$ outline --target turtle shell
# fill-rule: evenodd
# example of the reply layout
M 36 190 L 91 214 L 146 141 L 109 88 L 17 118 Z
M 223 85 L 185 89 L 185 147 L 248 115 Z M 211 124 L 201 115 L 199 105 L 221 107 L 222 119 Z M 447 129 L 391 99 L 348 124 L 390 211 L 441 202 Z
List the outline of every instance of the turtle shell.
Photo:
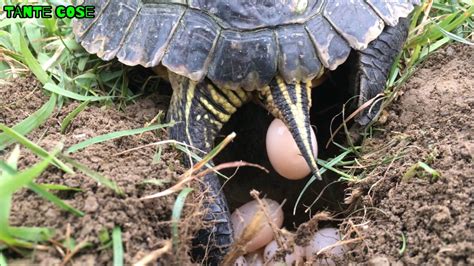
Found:
M 124 64 L 151 67 L 163 64 L 171 71 L 197 81 L 201 80 L 206 76 L 222 88 L 235 89 L 239 87 L 249 90 L 259 89 L 266 85 L 278 74 L 290 83 L 311 79 L 317 76 L 323 68 L 334 70 L 347 59 L 351 49 L 362 50 L 381 33 L 385 25 L 393 26 L 398 23 L 399 18 L 408 16 L 415 4 L 419 4 L 419 0 L 344 0 L 338 1 L 326 0 L 179 0 L 89 0 L 87 4 L 96 6 L 96 18 L 78 20 L 74 21 L 74 32 L 78 40 L 87 51 L 96 54 L 104 60 L 110 60 L 116 57 Z

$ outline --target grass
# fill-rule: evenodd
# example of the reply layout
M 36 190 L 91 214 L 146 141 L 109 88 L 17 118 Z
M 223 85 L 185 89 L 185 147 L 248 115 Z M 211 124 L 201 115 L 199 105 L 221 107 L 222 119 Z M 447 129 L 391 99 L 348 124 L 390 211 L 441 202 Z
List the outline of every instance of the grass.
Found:
M 175 201 L 172 212 L 172 226 L 171 224 L 172 234 L 173 246 L 175 250 L 177 250 L 180 244 L 179 225 L 179 223 L 186 198 L 193 190 L 192 188 L 187 187 L 183 189 L 182 189 Z
M 156 130 L 164 128 L 170 127 L 175 123 L 169 123 L 165 124 L 152 125 L 148 127 L 128 130 L 119 131 L 97 136 L 76 144 L 68 148 L 66 152 L 68 153 L 72 153 L 81 149 L 83 149 L 91 145 L 118 138 L 126 136 L 141 134 L 148 131 Z
M 71 19 L 32 19 L 22 20 L 1 18 L 0 23 L 0 85 L 8 82 L 7 78 L 22 76 L 31 72 L 40 81 L 46 94 L 50 95 L 50 100 L 34 113 L 11 128 L 0 123 L 0 151 L 5 150 L 13 144 L 18 143 L 39 157 L 44 158 L 42 162 L 18 173 L 16 167 L 20 149 L 15 147 L 7 161 L 0 160 L 1 221 L 0 230 L 0 252 L 8 248 L 24 254 L 19 248 L 34 249 L 41 247 L 38 243 L 44 244 L 54 236 L 54 231 L 48 228 L 25 227 L 21 228 L 8 226 L 12 195 L 21 188 L 26 187 L 57 206 L 77 216 L 84 216 L 83 212 L 72 207 L 50 192 L 56 190 L 78 190 L 55 184 L 38 184 L 33 181 L 51 164 L 70 174 L 75 174 L 73 168 L 120 194 L 121 190 L 114 182 L 74 160 L 61 151 L 48 152 L 24 136 L 36 129 L 52 116 L 55 108 L 61 108 L 65 101 L 75 100 L 84 102 L 62 121 L 62 131 L 64 132 L 73 119 L 93 100 L 107 106 L 112 100 L 124 103 L 134 100 L 131 91 L 123 88 L 126 79 L 126 67 L 116 63 L 106 63 L 87 53 L 75 42 L 71 27 Z M 118 137 L 136 134 L 166 126 L 167 125 L 151 125 L 146 128 L 114 133 L 90 140 L 73 147 L 68 153 L 102 141 L 106 141 Z M 23 1 L 25 3 L 47 4 L 47 1 Z M 2 1 L 0 5 L 18 3 L 22 1 Z M 79 245 L 70 250 L 73 254 L 84 247 Z M 48 1 L 58 3 L 62 1 Z
M 0 178 L 0 207 L 0 242 L 8 246 L 12 247 L 33 248 L 37 247 L 37 242 L 43 242 L 49 239 L 54 235 L 54 231 L 47 228 L 29 227 L 13 227 L 9 225 L 9 217 L 12 204 L 12 197 L 15 192 L 22 187 L 33 184 L 34 179 L 40 175 L 53 160 L 58 151 L 48 154 L 47 158 L 40 162 L 20 172 L 17 172 L 17 165 L 20 154 L 19 146 L 16 146 L 11 154 L 6 161 L 0 164 L 1 173 Z
M 106 102 L 116 99 L 120 101 L 127 102 L 133 99 L 133 94 L 130 90 L 122 88 L 126 81 L 127 68 L 117 63 L 104 62 L 95 56 L 89 54 L 76 43 L 71 26 L 71 20 L 54 18 L 48 19 L 40 18 L 36 19 L 2 19 L 0 25 L 0 63 L 0 84 L 8 77 L 16 77 L 32 72 L 43 85 L 45 89 L 58 94 L 60 103 L 67 98 L 83 101 L 89 100 Z M 69 4 L 71 1 L 18 1 L 0 0 L 0 5 L 9 4 L 14 4 L 23 2 L 31 4 Z
M 113 229 L 112 233 L 113 253 L 113 265 L 116 266 L 123 266 L 124 259 L 124 253 L 122 241 L 122 236 L 120 227 L 117 226 Z
M 40 126 L 53 115 L 54 110 L 62 107 L 67 100 L 83 102 L 61 122 L 61 130 L 64 134 L 75 117 L 90 104 L 108 105 L 114 102 L 121 106 L 130 102 L 137 96 L 129 89 L 127 75 L 129 68 L 115 62 L 105 62 L 86 52 L 75 41 L 71 27 L 71 19 L 0 19 L 0 85 L 8 82 L 6 78 L 22 76 L 32 72 L 42 84 L 45 94 L 50 95 L 50 99 L 41 108 L 19 123 L 10 127 L 0 124 L 0 151 L 9 149 L 10 155 L 6 160 L 0 160 L 0 265 L 6 264 L 5 249 L 32 248 L 39 247 L 54 236 L 54 231 L 48 228 L 24 227 L 12 227 L 8 224 L 13 194 L 23 187 L 28 188 L 59 207 L 79 216 L 83 213 L 70 206 L 49 191 L 58 190 L 78 190 L 55 184 L 39 184 L 34 181 L 50 164 L 67 173 L 82 172 L 97 182 L 105 185 L 119 194 L 121 190 L 114 182 L 74 160 L 67 155 L 90 145 L 120 137 L 135 134 L 164 127 L 169 125 L 151 125 L 144 128 L 112 133 L 90 139 L 69 148 L 66 153 L 59 149 L 52 152 L 46 150 L 34 143 L 25 136 Z M 435 51 L 452 42 L 461 42 L 473 46 L 474 8 L 473 0 L 428 0 L 414 11 L 408 39 L 403 51 L 392 68 L 388 81 L 384 105 L 389 104 L 396 96 L 398 90 L 412 74 L 416 67 Z M 318 160 L 322 172 L 331 171 L 338 175 L 343 182 L 352 181 L 363 178 L 365 172 L 346 167 L 356 162 L 350 157 L 358 153 L 360 147 L 352 146 L 347 148 L 343 146 L 339 155 L 327 160 Z M 43 161 L 19 172 L 17 166 L 20 150 L 18 144 L 36 154 Z M 112 234 L 114 257 L 114 264 L 123 262 L 123 248 L 121 244 L 120 228 L 115 228 Z M 187 194 L 190 190 L 182 190 L 173 212 L 173 218 L 178 220 Z M 20 1 L 0 0 L 0 5 L 21 3 L 56 4 L 69 3 L 61 0 L 43 1 Z M 412 172 L 423 170 L 435 177 L 437 172 L 421 162 L 414 167 Z M 300 194 L 299 199 L 316 178 L 312 177 Z M 161 149 L 157 156 L 161 157 Z
M 474 9 L 474 3 L 470 0 L 453 1 L 451 0 L 432 0 L 423 2 L 425 3 L 416 9 L 413 14 L 408 38 L 403 50 L 393 67 L 390 73 L 387 84 L 388 104 L 393 98 L 393 92 L 397 90 L 413 73 L 417 66 L 426 59 L 428 55 L 443 47 L 447 44 L 457 41 L 470 45 L 474 45 L 474 37 L 473 33 L 474 27 L 474 21 L 473 17 Z

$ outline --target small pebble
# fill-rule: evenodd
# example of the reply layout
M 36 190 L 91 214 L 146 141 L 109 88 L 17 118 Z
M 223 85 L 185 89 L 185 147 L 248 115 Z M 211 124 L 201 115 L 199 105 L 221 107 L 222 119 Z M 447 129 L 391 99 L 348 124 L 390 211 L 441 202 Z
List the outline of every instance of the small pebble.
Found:
M 96 197 L 92 196 L 88 196 L 84 202 L 84 205 L 83 210 L 86 212 L 91 213 L 95 212 L 98 208 L 99 206 Z

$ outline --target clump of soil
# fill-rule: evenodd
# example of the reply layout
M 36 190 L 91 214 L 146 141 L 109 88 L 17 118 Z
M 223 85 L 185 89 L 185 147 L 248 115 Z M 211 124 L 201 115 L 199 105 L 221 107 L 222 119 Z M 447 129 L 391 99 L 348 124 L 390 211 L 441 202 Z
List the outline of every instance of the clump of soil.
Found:
M 415 75 L 401 89 L 398 99 L 386 113 L 388 119 L 385 125 L 378 125 L 380 132 L 363 144 L 366 150 L 360 164 L 368 168 L 366 179 L 352 185 L 351 201 L 362 208 L 345 222 L 359 224 L 357 231 L 365 240 L 352 252 L 351 261 L 376 263 L 397 261 L 412 265 L 474 265 L 474 214 L 473 210 L 474 188 L 474 170 L 473 166 L 474 146 L 473 134 L 474 124 L 473 116 L 474 102 L 474 47 L 454 45 L 434 54 L 417 70 Z M 421 168 L 412 168 L 421 161 L 442 175 L 437 178 Z
M 151 200 L 140 200 L 140 198 L 163 190 L 176 182 L 177 178 L 184 170 L 180 163 L 180 154 L 170 147 L 164 146 L 160 160 L 152 162 L 159 146 L 149 146 L 118 155 L 118 153 L 162 140 L 167 138 L 165 129 L 96 144 L 72 154 L 72 158 L 116 182 L 123 191 L 124 195 L 119 195 L 88 177 L 77 170 L 75 175 L 66 174 L 51 165 L 35 182 L 46 184 L 58 184 L 80 189 L 80 192 L 59 192 L 54 194 L 86 214 L 81 218 L 60 209 L 31 191 L 23 189 L 14 195 L 10 223 L 14 226 L 40 226 L 53 228 L 57 231 L 54 239 L 60 242 L 67 237 L 73 238 L 77 244 L 86 241 L 92 245 L 72 257 L 73 264 L 106 264 L 112 262 L 112 251 L 110 247 L 103 247 L 99 240 L 99 235 L 112 230 L 116 226 L 121 227 L 126 264 L 136 262 L 152 251 L 161 248 L 164 244 L 164 240 L 170 238 L 170 226 L 171 212 L 175 199 L 175 195 Z M 66 102 L 60 110 L 56 109 L 54 115 L 38 129 L 27 135 L 29 139 L 48 150 L 52 150 L 59 142 L 63 142 L 66 147 L 95 136 L 117 131 L 143 127 L 161 111 L 166 110 L 167 100 L 156 94 L 152 94 L 138 100 L 121 111 L 115 106 L 108 107 L 91 104 L 75 118 L 65 134 L 60 134 L 60 124 L 67 115 L 78 106 L 77 102 Z M 34 78 L 11 80 L 8 85 L 0 86 L 0 122 L 12 126 L 29 116 L 49 99 Z M 191 239 L 193 233 L 192 225 L 199 221 L 198 212 L 192 210 L 196 207 L 186 203 L 180 234 L 184 243 Z M 45 252 L 35 252 L 31 259 L 23 263 L 37 263 L 45 265 L 60 264 L 64 256 L 52 247 Z M 19 166 L 20 170 L 40 160 L 23 147 Z M 167 262 L 190 262 L 184 249 L 179 256 L 164 258 Z M 143 181 L 152 179 L 159 180 L 163 185 L 147 184 Z M 15 252 L 7 254 L 9 258 L 19 257 Z M 1 156 L 4 160 L 8 155 L 8 151 Z

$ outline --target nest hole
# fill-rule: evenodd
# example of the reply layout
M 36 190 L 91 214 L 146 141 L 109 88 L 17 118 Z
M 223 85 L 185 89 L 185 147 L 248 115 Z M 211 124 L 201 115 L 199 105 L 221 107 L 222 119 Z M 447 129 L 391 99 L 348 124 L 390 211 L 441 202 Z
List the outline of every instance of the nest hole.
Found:
M 271 172 L 267 173 L 252 167 L 243 167 L 237 170 L 228 168 L 222 172 L 231 179 L 220 181 L 225 182 L 224 191 L 231 211 L 252 200 L 249 193 L 253 188 L 263 195 L 280 203 L 285 201 L 283 208 L 285 215 L 284 226 L 290 230 L 295 230 L 300 224 L 309 220 L 316 212 L 326 210 L 336 214 L 341 213 L 347 208 L 343 203 L 346 183 L 337 181 L 340 176 L 328 170 L 323 175 L 323 180 L 317 180 L 310 185 L 304 193 L 296 207 L 297 200 L 311 176 L 298 180 L 289 180 L 279 175 L 272 167 L 266 152 L 266 132 L 274 117 L 258 104 L 252 102 L 245 105 L 237 111 L 223 128 L 220 135 L 216 140 L 216 144 L 233 131 L 238 135 L 215 159 L 215 164 L 241 160 L 262 165 Z M 333 131 L 343 122 L 340 113 L 345 103 L 347 109 L 355 106 L 348 106 L 347 102 L 354 94 L 350 89 L 350 83 L 354 60 L 352 55 L 349 61 L 335 71 L 328 73 L 328 78 L 320 85 L 312 89 L 311 124 L 315 127 L 318 143 L 318 157 L 322 159 L 334 158 L 342 151 L 333 143 L 326 148 L 326 144 L 331 136 L 331 127 Z M 346 142 L 346 137 L 343 131 L 335 136 L 334 141 L 342 144 Z M 316 199 L 316 203 L 312 204 Z

